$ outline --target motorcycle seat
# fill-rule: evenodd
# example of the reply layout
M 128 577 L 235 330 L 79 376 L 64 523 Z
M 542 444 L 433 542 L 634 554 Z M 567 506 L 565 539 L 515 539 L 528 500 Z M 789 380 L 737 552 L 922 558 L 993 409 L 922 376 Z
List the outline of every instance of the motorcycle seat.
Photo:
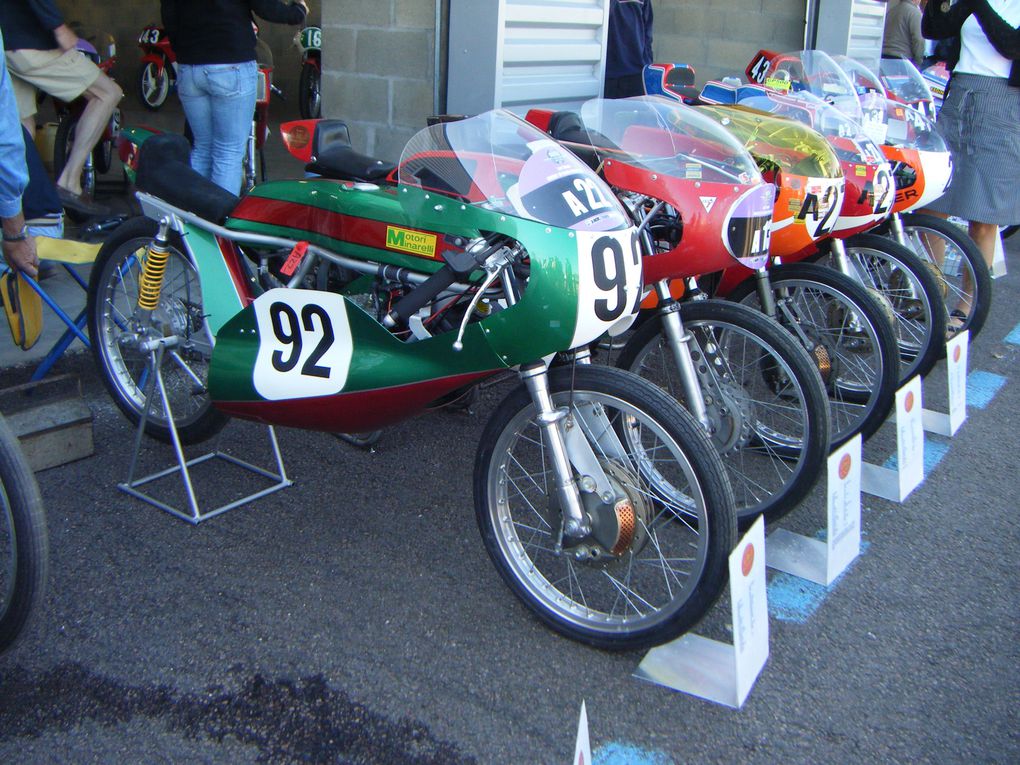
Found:
M 223 223 L 241 199 L 190 168 L 190 144 L 183 136 L 176 134 L 156 134 L 145 140 L 140 149 L 136 186 L 139 190 L 156 196 L 175 206 L 193 213 L 206 220 Z
M 373 182 L 383 181 L 395 170 L 396 165 L 357 152 L 348 145 L 336 144 L 326 148 L 311 162 L 306 167 L 306 171 L 331 179 Z

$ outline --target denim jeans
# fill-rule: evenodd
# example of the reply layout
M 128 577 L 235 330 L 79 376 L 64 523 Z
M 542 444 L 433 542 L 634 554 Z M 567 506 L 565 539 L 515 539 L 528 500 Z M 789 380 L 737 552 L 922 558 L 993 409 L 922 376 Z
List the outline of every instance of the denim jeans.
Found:
M 191 165 L 198 172 L 233 194 L 239 193 L 242 181 L 242 164 L 254 114 L 258 73 L 256 61 L 236 63 L 197 65 L 183 65 L 179 66 L 178 93 L 194 137 Z

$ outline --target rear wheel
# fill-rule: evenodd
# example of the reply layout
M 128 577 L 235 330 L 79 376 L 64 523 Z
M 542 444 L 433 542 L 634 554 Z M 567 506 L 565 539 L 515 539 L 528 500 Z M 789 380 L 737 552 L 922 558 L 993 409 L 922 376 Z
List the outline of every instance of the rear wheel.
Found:
M 139 289 L 139 279 L 148 247 L 156 233 L 157 223 L 147 218 L 136 218 L 121 225 L 104 244 L 92 269 L 88 293 L 88 322 L 93 354 L 105 386 L 117 405 L 134 424 L 141 418 L 152 380 L 148 354 L 139 349 L 140 340 L 175 336 L 180 342 L 164 352 L 161 370 L 174 423 L 183 443 L 194 443 L 207 439 L 219 431 L 228 420 L 227 416 L 213 408 L 206 385 L 213 340 L 205 323 L 202 296 L 197 272 L 185 253 L 177 236 L 172 236 L 170 254 L 157 308 L 144 325 L 134 319 Z M 156 395 L 146 423 L 146 434 L 163 441 L 170 442 L 169 416 Z
M 714 299 L 685 302 L 680 307 L 681 319 L 692 340 L 691 350 L 712 430 L 710 438 L 723 459 L 734 492 L 739 522 L 751 522 L 760 514 L 773 521 L 793 509 L 810 491 L 829 452 L 829 405 L 818 371 L 808 354 L 786 330 L 760 312 L 738 304 Z M 617 364 L 658 384 L 682 404 L 687 404 L 678 364 L 662 327 L 661 315 L 645 322 L 628 341 Z
M 689 630 L 716 601 L 726 582 L 727 558 L 737 538 L 733 501 L 722 464 L 699 427 L 679 405 L 651 383 L 619 369 L 585 365 L 550 370 L 549 383 L 554 405 L 568 410 L 564 426 L 586 439 L 612 490 L 600 496 L 597 490 L 583 491 L 592 478 L 576 474 L 593 532 L 575 544 L 561 547 L 562 515 L 558 509 L 550 456 L 531 396 L 523 385 L 514 389 L 492 415 L 483 434 L 474 472 L 476 515 L 486 549 L 506 584 L 541 621 L 564 636 L 601 648 L 617 650 L 645 648 L 668 641 Z
M 777 266 L 769 269 L 769 279 L 777 304 L 777 320 L 804 345 L 820 373 L 829 398 L 832 446 L 840 446 L 858 432 L 866 439 L 882 425 L 892 407 L 899 376 L 899 366 L 896 337 L 889 316 L 868 291 L 847 276 L 825 266 L 801 263 Z M 747 280 L 730 295 L 731 299 L 760 308 L 760 303 L 753 280 Z
M 53 153 L 54 178 L 59 178 L 64 169 L 73 147 L 78 121 L 76 117 L 66 114 L 59 121 L 55 135 Z M 91 155 L 83 168 L 80 180 L 82 193 L 92 196 L 95 192 L 96 174 L 94 159 Z

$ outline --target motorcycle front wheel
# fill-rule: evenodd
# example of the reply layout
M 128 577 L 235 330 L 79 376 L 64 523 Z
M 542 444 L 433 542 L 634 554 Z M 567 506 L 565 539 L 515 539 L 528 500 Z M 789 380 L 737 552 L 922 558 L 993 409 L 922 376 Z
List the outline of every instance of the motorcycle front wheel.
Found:
M 174 425 L 183 443 L 197 443 L 215 435 L 230 419 L 213 407 L 206 385 L 213 340 L 204 319 L 203 301 L 197 271 L 183 250 L 176 234 L 171 237 L 170 255 L 162 283 L 158 306 L 143 325 L 135 320 L 140 278 L 148 247 L 156 233 L 157 223 L 141 216 L 119 226 L 101 248 L 91 272 L 87 300 L 88 325 L 93 354 L 105 386 L 116 404 L 133 423 L 139 423 L 153 381 L 150 355 L 139 348 L 140 340 L 175 336 L 180 341 L 165 351 L 160 368 Z M 146 433 L 160 441 L 171 442 L 170 417 L 158 395 L 154 395 L 146 423 Z
M 969 331 L 971 342 L 978 335 L 987 318 L 991 303 L 992 282 L 988 267 L 978 246 L 965 230 L 940 217 L 925 213 L 908 213 L 901 216 L 907 246 L 923 260 L 933 265 L 940 284 L 946 316 L 950 319 L 950 332 Z M 963 315 L 957 319 L 951 315 L 955 311 Z
M 152 112 L 158 110 L 165 104 L 171 88 L 170 76 L 167 62 L 161 67 L 154 62 L 150 61 L 143 64 L 139 69 L 138 84 L 139 99 L 144 107 Z
M 771 522 L 790 511 L 805 497 L 815 483 L 829 451 L 829 406 L 819 373 L 808 354 L 785 329 L 759 311 L 723 300 L 697 300 L 680 304 L 681 322 L 691 337 L 691 351 L 712 431 L 710 438 L 722 458 L 734 492 L 738 519 L 742 525 L 753 521 L 761 513 Z M 628 341 L 617 364 L 653 382 L 685 405 L 686 399 L 677 361 L 663 331 L 661 315 L 644 322 Z
M 476 516 L 485 547 L 506 585 L 543 623 L 564 636 L 599 648 L 613 650 L 641 649 L 666 642 L 688 631 L 716 601 L 726 582 L 727 558 L 737 539 L 733 498 L 721 461 L 697 423 L 658 387 L 623 370 L 585 365 L 551 369 L 548 380 L 555 407 L 568 409 L 564 429 L 578 428 L 615 490 L 614 498 L 581 492 L 593 532 L 574 547 L 560 547 L 561 515 L 558 509 L 551 462 L 535 405 L 523 384 L 513 390 L 494 412 L 484 431 L 474 470 Z M 574 475 L 583 488 L 588 476 Z
M 0 653 L 13 646 L 37 611 L 44 595 L 49 564 L 48 549 L 48 536 L 41 496 L 33 473 L 26 461 L 17 438 L 0 414 Z
M 943 306 L 940 283 L 931 264 L 926 263 L 907 248 L 888 238 L 873 234 L 859 234 L 848 239 L 845 244 L 848 258 L 857 276 L 864 285 L 882 295 L 894 311 L 896 319 L 895 325 L 900 355 L 900 384 L 904 383 L 916 375 L 926 376 L 945 351 L 946 327 L 946 315 Z
M 59 178 L 71 154 L 78 124 L 78 119 L 66 113 L 59 121 L 54 139 L 53 156 L 53 162 L 54 178 Z M 89 157 L 82 171 L 80 181 L 83 194 L 93 196 L 96 188 L 96 169 L 93 157 Z M 70 217 L 77 218 L 76 214 Z
M 865 440 L 882 425 L 892 408 L 899 377 L 898 347 L 892 319 L 869 291 L 847 276 L 825 266 L 797 263 L 769 268 L 769 280 L 777 305 L 777 320 L 803 343 L 820 373 L 829 398 L 832 447 L 840 446 L 859 432 Z M 730 294 L 731 299 L 761 309 L 753 278 L 748 279 Z

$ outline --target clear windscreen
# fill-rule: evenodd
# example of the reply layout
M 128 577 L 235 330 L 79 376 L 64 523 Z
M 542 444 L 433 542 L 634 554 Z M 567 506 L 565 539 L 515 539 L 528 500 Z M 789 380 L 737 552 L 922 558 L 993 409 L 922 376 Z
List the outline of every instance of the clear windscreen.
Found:
M 804 50 L 777 55 L 770 63 L 764 81 L 765 86 L 783 90 L 809 92 L 842 111 L 851 118 L 860 121 L 860 105 L 857 98 L 857 89 L 846 73 L 829 54 L 818 50 Z M 790 84 L 785 88 L 781 87 L 784 82 Z
M 540 222 L 552 226 L 577 230 L 602 231 L 622 229 L 631 225 L 629 218 L 609 187 L 585 164 L 542 132 L 507 111 L 495 110 L 462 120 L 437 124 L 418 132 L 405 146 L 398 169 L 398 190 L 418 189 L 507 215 Z M 410 204 L 420 204 L 420 195 L 401 194 L 402 200 L 407 196 Z
M 705 181 L 750 184 L 760 182 L 761 177 L 753 158 L 735 136 L 716 121 L 695 109 L 661 97 L 644 96 L 635 98 L 606 100 L 593 98 L 582 106 L 581 118 L 592 145 L 622 152 L 628 161 L 658 173 L 684 178 L 695 178 Z
M 911 61 L 904 59 L 882 59 L 880 66 L 880 77 L 887 92 L 896 100 L 919 107 L 929 116 L 934 116 L 934 97 L 924 77 Z
M 934 122 L 919 111 L 905 104 L 894 101 L 876 93 L 867 93 L 861 96 L 862 116 L 862 125 L 865 130 L 877 143 L 929 152 L 948 152 L 948 146 L 936 130 Z
M 806 91 L 783 93 L 773 92 L 742 98 L 739 103 L 744 106 L 797 121 L 825 136 L 841 160 L 858 162 L 862 160 L 873 163 L 884 161 L 884 155 L 879 147 L 865 132 L 860 124 L 832 105 Z

